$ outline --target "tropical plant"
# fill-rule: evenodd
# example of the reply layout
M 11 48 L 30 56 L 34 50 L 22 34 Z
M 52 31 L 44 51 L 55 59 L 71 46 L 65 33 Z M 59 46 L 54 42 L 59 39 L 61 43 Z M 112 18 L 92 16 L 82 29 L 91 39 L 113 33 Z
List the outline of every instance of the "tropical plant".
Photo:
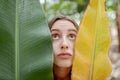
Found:
M 0 80 L 53 80 L 52 75 L 52 46 L 51 42 L 50 33 L 46 19 L 40 4 L 38 0 L 1 0 L 0 3 Z
M 108 76 L 109 76 L 112 69 L 111 63 L 109 59 L 108 54 L 109 49 L 111 40 L 110 37 L 110 33 L 108 23 L 107 15 L 105 9 L 105 0 L 90 0 L 89 4 L 85 13 L 81 25 L 80 23 L 80 28 L 76 39 L 75 48 L 75 56 L 72 69 L 72 80 L 106 80 Z

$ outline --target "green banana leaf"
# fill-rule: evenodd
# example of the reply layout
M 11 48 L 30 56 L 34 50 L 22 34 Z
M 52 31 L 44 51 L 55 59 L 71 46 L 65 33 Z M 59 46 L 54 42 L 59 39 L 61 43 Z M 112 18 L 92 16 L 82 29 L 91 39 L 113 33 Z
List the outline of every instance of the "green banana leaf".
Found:
M 40 0 L 0 0 L 0 80 L 53 80 L 52 69 L 52 55 L 53 51 L 52 50 L 52 44 L 51 40 L 50 33 L 46 19 L 40 4 L 39 1 Z

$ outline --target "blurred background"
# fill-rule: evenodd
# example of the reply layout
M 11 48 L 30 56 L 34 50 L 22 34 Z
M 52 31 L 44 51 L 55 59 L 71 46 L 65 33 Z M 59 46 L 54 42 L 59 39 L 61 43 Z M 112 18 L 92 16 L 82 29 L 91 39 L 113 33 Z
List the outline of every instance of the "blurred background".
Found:
M 109 51 L 109 56 L 112 63 L 112 65 L 113 69 L 111 74 L 108 78 L 107 80 L 120 80 L 120 0 L 106 0 L 106 9 L 109 21 L 109 26 L 110 28 L 112 41 L 111 44 Z M 86 8 L 89 2 L 89 0 L 40 0 L 41 5 L 42 3 L 43 9 L 48 20 L 48 21 L 52 19 L 55 15 L 57 15 L 61 14 L 71 16 L 79 25 L 80 23 L 80 22 L 84 14 Z

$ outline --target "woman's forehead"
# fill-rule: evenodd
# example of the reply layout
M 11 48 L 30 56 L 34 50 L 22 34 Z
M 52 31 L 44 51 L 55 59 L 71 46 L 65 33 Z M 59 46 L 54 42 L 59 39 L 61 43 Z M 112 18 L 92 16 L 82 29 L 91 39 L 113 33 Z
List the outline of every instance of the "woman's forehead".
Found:
M 71 22 L 67 20 L 58 20 L 53 24 L 51 29 L 59 29 L 61 30 L 64 29 L 62 30 L 67 29 L 76 29 L 75 25 Z

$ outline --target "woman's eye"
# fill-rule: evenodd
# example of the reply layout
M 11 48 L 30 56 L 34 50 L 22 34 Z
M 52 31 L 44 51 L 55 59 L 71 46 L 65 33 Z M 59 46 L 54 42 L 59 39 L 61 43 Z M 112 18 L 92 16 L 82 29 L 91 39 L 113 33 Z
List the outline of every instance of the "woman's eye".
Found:
M 76 39 L 76 35 L 72 34 L 71 33 L 68 37 L 69 39 L 74 40 Z
M 53 40 L 59 39 L 59 35 L 57 34 L 53 34 L 52 37 Z

